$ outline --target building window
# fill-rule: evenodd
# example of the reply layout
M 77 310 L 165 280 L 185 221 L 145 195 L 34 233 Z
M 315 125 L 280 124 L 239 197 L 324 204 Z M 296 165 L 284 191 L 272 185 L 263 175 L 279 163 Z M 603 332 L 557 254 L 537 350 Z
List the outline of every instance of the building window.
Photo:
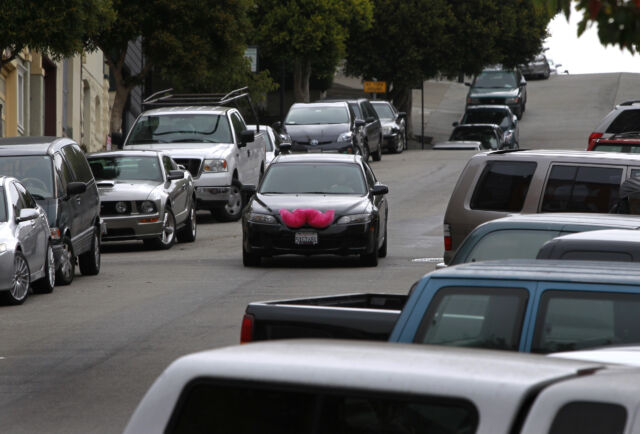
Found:
M 24 131 L 25 95 L 25 74 L 22 69 L 18 69 L 17 82 L 17 119 L 18 129 L 22 134 Z

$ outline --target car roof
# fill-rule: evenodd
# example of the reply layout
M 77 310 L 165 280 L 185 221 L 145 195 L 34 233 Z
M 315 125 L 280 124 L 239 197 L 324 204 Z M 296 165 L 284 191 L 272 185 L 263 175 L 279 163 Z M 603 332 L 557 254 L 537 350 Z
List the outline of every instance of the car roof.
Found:
M 326 101 L 322 100 L 324 101 L 311 102 L 307 103 L 295 103 L 291 106 L 293 107 L 308 106 L 313 106 L 342 107 L 346 107 L 348 102 L 344 101 Z
M 26 136 L 22 137 L 0 138 L 0 155 L 8 156 L 27 155 L 44 155 L 58 150 L 62 147 L 69 144 L 76 144 L 73 140 L 64 137 L 44 136 Z
M 178 106 L 157 108 L 144 111 L 140 116 L 149 116 L 153 115 L 157 116 L 177 114 L 210 114 L 225 115 L 229 111 L 234 109 L 233 107 L 219 106 L 199 106 L 196 105 L 192 106 Z
M 117 151 L 98 152 L 87 155 L 87 159 L 93 158 L 104 157 L 109 157 L 132 156 L 155 156 L 164 155 L 164 152 L 155 150 L 115 150 Z
M 615 162 L 618 164 L 624 164 L 640 162 L 640 154 L 609 152 L 590 151 L 564 150 L 537 149 L 535 150 L 526 150 L 492 151 L 476 154 L 471 158 L 485 158 L 490 157 L 493 159 L 521 159 L 526 160 L 540 158 L 552 158 L 555 160 L 566 160 L 579 159 L 587 161 L 599 160 L 603 161 Z
M 446 278 L 453 279 L 464 278 L 493 280 L 497 279 L 565 282 L 576 282 L 600 284 L 609 286 L 616 285 L 631 285 L 640 286 L 640 263 L 595 261 L 516 259 L 465 263 L 432 272 L 428 275 L 434 278 Z
M 308 162 L 331 163 L 361 163 L 361 157 L 357 155 L 342 154 L 327 152 L 323 152 L 319 153 L 304 153 L 282 154 L 278 155 L 271 163 L 271 165 L 279 163 Z
M 480 225 L 484 227 L 498 227 L 508 225 L 516 225 L 526 223 L 550 225 L 556 224 L 561 225 L 582 225 L 605 226 L 617 226 L 629 229 L 640 229 L 640 216 L 620 214 L 580 213 L 540 213 L 536 214 L 515 214 L 486 222 Z
M 622 243 L 631 243 L 636 244 L 640 243 L 640 231 L 636 230 L 622 229 L 604 229 L 592 231 L 580 232 L 565 235 L 554 238 L 554 240 L 579 241 L 596 241 L 605 243 L 609 242 Z

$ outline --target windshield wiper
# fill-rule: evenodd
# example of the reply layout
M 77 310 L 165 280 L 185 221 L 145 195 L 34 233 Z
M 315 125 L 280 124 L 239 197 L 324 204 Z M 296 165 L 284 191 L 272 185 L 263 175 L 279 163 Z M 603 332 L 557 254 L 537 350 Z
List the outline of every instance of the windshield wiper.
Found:
M 151 139 L 141 139 L 134 142 L 127 143 L 129 144 L 127 145 L 145 144 L 158 143 L 165 143 L 165 142 L 157 140 Z
M 213 140 L 206 139 L 200 138 L 194 138 L 190 139 L 184 138 L 185 139 L 181 139 L 171 140 L 170 143 L 177 143 L 194 142 L 213 143 L 220 143 Z

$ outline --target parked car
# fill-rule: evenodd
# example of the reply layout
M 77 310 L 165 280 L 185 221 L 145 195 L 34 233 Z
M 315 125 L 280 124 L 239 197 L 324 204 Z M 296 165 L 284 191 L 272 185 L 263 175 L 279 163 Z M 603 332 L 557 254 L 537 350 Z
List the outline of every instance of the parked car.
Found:
M 383 146 L 389 151 L 393 153 L 400 153 L 407 148 L 406 113 L 400 112 L 388 101 L 378 100 L 370 101 L 382 124 L 383 142 Z
M 623 229 L 636 234 L 633 230 L 640 229 L 640 216 L 579 213 L 543 213 L 541 214 L 517 214 L 485 222 L 474 229 L 462 242 L 449 262 L 450 267 L 461 263 L 508 259 L 533 259 L 537 257 L 541 259 L 561 259 L 557 257 L 549 257 L 541 258 L 538 253 L 541 247 L 548 241 L 564 235 L 608 229 Z M 590 260 L 599 260 L 598 256 L 592 256 Z M 436 268 L 443 268 L 445 264 L 438 264 Z
M 640 133 L 640 100 L 629 100 L 619 104 L 605 116 L 589 136 L 587 150 L 593 150 L 597 139 L 610 139 L 624 133 Z
M 362 128 L 363 149 L 363 157 L 368 161 L 369 154 L 374 161 L 380 161 L 382 156 L 383 136 L 382 125 L 377 113 L 369 100 L 364 98 L 358 98 L 360 99 L 328 100 L 319 101 L 321 102 L 342 101 L 347 102 L 355 114 L 356 119 L 366 122 Z
M 528 63 L 519 67 L 524 77 L 527 79 L 534 78 L 532 77 L 547 79 L 550 77 L 552 70 L 550 63 L 547 58 L 544 54 L 537 54 L 533 60 Z
M 17 179 L 0 175 L 0 296 L 5 303 L 12 304 L 21 304 L 27 298 L 30 286 L 37 293 L 49 293 L 54 290 L 55 282 L 55 260 L 52 245 L 50 241 L 50 231 L 46 214 L 31 195 Z
M 265 170 L 265 131 L 256 132 L 248 129 L 240 110 L 227 105 L 249 97 L 245 87 L 222 96 L 176 95 L 155 94 L 144 101 L 144 107 L 152 107 L 137 118 L 124 142 L 124 150 L 164 150 L 180 165 L 188 169 L 194 180 L 198 209 L 207 209 L 218 219 L 224 221 L 238 221 L 246 202 L 241 190 L 243 184 L 256 185 Z
M 455 252 L 466 236 L 479 224 L 514 213 L 581 212 L 608 213 L 618 201 L 620 186 L 625 179 L 640 175 L 640 156 L 633 154 L 596 153 L 592 152 L 561 150 L 510 151 L 504 150 L 473 155 L 462 172 L 450 198 L 444 218 L 445 263 L 449 263 Z
M 503 132 L 499 126 L 494 124 L 463 124 L 455 127 L 451 134 L 447 143 L 451 144 L 473 142 L 480 142 L 482 150 L 500 150 L 504 148 L 506 144 L 504 140 L 504 136 Z
M 264 125 L 260 125 L 260 130 L 265 131 L 265 152 L 266 150 L 265 158 L 265 170 L 271 162 L 275 157 L 279 151 L 279 147 L 283 140 L 283 136 L 276 132 L 274 130 L 271 126 Z M 256 125 L 247 125 L 247 128 L 251 130 L 256 130 Z
M 258 266 L 262 257 L 284 254 L 326 254 L 359 255 L 365 265 L 377 266 L 379 257 L 385 257 L 387 252 L 387 223 L 388 207 L 386 196 L 388 188 L 378 182 L 369 166 L 361 157 L 335 154 L 294 154 L 277 156 L 272 162 L 255 194 L 250 201 L 243 215 L 243 262 L 245 266 Z
M 429 346 L 391 345 L 381 343 L 322 340 L 298 340 L 260 343 L 222 348 L 186 355 L 173 362 L 155 381 L 143 397 L 124 430 L 124 434 L 153 433 L 182 433 L 303 434 L 360 433 L 383 434 L 438 433 L 589 434 L 638 433 L 640 423 L 634 415 L 640 403 L 638 369 L 612 366 L 603 363 L 483 350 Z
M 527 99 L 526 81 L 518 69 L 508 70 L 501 67 L 486 68 L 478 75 L 474 79 L 471 83 L 464 83 L 470 87 L 467 97 L 465 111 L 469 106 L 478 105 L 508 105 L 516 116 L 520 119 L 525 111 Z
M 176 163 L 165 153 L 156 151 L 120 151 L 91 154 L 88 158 L 89 163 L 96 180 L 101 199 L 101 215 L 105 222 L 107 230 L 103 237 L 103 241 L 141 239 L 147 246 L 160 249 L 170 249 L 177 240 L 191 242 L 195 241 L 197 232 L 195 191 L 192 178 L 188 171 L 179 169 Z
M 640 339 L 640 264 L 602 261 L 535 260 L 530 259 L 466 263 L 432 272 L 421 278 L 402 299 L 398 294 L 348 294 L 293 300 L 278 300 L 248 304 L 242 321 L 241 342 L 250 342 L 262 339 L 281 339 L 311 337 L 386 340 L 393 342 L 493 349 L 547 354 L 556 352 L 637 343 Z
M 632 132 L 614 134 L 609 138 L 596 138 L 593 146 L 590 146 L 588 150 L 591 151 L 617 152 L 626 153 L 640 153 L 640 131 Z M 640 130 L 640 124 L 637 129 Z
M 455 141 L 449 141 L 439 142 L 433 145 L 432 148 L 434 150 L 449 150 L 462 151 L 466 150 L 475 151 L 480 151 L 484 150 L 483 144 L 479 141 L 463 140 L 457 140 Z
M 0 139 L 0 175 L 12 176 L 20 180 L 40 206 L 45 210 L 50 228 L 52 246 L 56 264 L 56 285 L 67 285 L 73 281 L 76 261 L 83 275 L 97 275 L 100 270 L 100 245 L 104 224 L 100 216 L 100 200 L 98 190 L 92 172 L 84 154 L 78 145 L 68 138 L 45 137 L 19 137 Z
M 503 141 L 506 147 L 512 149 L 519 149 L 519 124 L 517 118 L 508 106 L 488 105 L 480 105 L 478 106 L 469 106 L 465 112 L 460 122 L 454 122 L 453 125 L 455 127 L 466 124 L 496 124 L 501 128 L 503 135 Z
M 353 110 L 346 102 L 318 102 L 314 103 L 296 103 L 291 106 L 283 124 L 276 122 L 273 127 L 288 138 L 291 144 L 291 150 L 295 152 L 334 152 L 350 154 L 359 154 L 368 159 L 367 149 L 363 145 L 363 128 L 365 124 L 364 120 L 357 119 Z
M 640 262 L 640 231 L 620 229 L 606 229 L 580 233 L 575 233 L 555 237 L 543 244 L 537 255 L 537 259 L 593 260 L 631 262 Z

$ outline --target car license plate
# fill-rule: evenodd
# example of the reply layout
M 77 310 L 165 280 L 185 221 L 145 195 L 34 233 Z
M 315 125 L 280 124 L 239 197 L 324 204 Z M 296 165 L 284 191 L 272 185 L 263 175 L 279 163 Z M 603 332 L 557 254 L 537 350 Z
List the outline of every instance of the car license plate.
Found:
M 318 234 L 315 232 L 296 232 L 295 235 L 295 245 L 314 245 L 318 244 Z

